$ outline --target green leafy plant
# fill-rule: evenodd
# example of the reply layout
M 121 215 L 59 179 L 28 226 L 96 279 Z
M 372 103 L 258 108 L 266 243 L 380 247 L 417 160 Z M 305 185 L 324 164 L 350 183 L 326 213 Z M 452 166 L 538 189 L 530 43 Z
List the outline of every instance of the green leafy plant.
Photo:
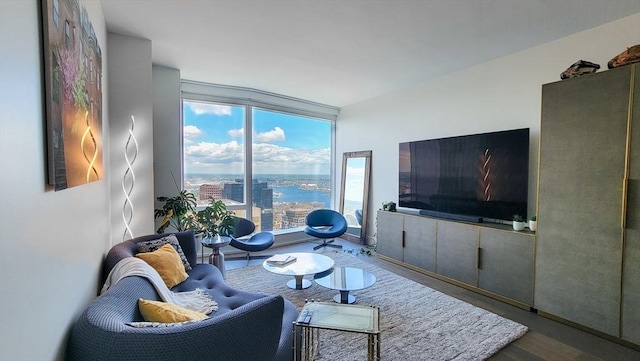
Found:
M 517 214 L 512 216 L 512 220 L 516 222 L 524 222 L 524 220 L 522 216 Z
M 225 204 L 220 200 L 216 200 L 210 197 L 210 204 L 205 208 L 196 212 L 192 225 L 203 232 L 205 238 L 215 237 L 217 235 L 232 235 L 235 230 L 235 226 L 237 222 L 233 212 L 228 210 Z
M 198 226 L 195 221 L 195 209 L 197 204 L 197 200 L 194 194 L 186 190 L 181 190 L 172 172 L 171 173 L 174 183 L 179 193 L 173 197 L 160 196 L 156 198 L 159 202 L 163 203 L 162 208 L 153 210 L 155 219 L 162 218 L 160 225 L 156 232 L 159 233 L 164 233 L 169 226 L 173 227 L 176 231 L 197 230 Z
M 164 233 L 166 229 L 170 226 L 179 231 L 183 231 L 195 228 L 193 213 L 195 209 L 197 202 L 195 195 L 183 189 L 179 194 L 173 197 L 167 197 L 165 196 L 157 197 L 157 200 L 163 204 L 162 208 L 154 210 L 155 219 L 162 218 L 157 233 Z
M 536 220 L 537 222 L 537 218 L 536 215 L 533 215 L 530 219 L 530 220 L 535 222 Z

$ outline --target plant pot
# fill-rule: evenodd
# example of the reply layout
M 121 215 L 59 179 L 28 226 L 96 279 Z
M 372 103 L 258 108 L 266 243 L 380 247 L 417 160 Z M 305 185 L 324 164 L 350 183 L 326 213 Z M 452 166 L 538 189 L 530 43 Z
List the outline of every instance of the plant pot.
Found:
M 525 222 L 521 221 L 513 221 L 513 229 L 517 231 L 521 231 L 524 230 L 525 226 Z
M 528 225 L 530 230 L 535 232 L 537 229 L 537 221 L 529 220 L 529 224 Z

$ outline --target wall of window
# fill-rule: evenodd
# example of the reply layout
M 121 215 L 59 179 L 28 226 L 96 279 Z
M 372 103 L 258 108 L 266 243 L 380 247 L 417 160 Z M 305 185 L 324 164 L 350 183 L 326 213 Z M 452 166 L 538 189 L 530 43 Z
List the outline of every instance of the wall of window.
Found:
M 235 88 L 183 81 L 182 88 L 183 148 L 183 174 L 184 188 L 195 194 L 200 205 L 205 205 L 211 198 L 220 199 L 239 216 L 251 218 L 259 230 L 282 232 L 298 229 L 303 226 L 306 214 L 316 208 L 332 208 L 333 153 L 334 124 L 338 109 L 295 99 L 249 89 Z

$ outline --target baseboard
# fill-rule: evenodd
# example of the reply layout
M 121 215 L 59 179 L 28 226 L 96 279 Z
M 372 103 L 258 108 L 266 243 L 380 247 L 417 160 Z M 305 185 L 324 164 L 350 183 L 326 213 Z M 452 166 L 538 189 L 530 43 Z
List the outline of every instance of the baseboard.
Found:
M 537 314 L 541 316 L 575 328 L 595 335 L 610 341 L 617 343 L 635 350 L 640 352 L 640 345 L 635 344 L 620 338 L 611 335 L 595 329 L 585 326 L 544 311 L 536 310 Z

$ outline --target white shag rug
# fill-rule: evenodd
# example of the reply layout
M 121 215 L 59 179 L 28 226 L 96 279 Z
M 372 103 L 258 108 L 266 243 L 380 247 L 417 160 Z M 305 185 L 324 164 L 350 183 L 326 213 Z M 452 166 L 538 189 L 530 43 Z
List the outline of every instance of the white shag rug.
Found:
M 334 259 L 336 267 L 354 267 L 364 269 L 374 274 L 378 280 L 372 287 L 352 292 L 358 304 L 376 305 L 380 307 L 381 347 L 381 359 L 386 360 L 412 361 L 435 360 L 484 360 L 526 333 L 528 327 L 454 298 L 361 260 L 364 255 L 355 256 L 339 251 L 324 254 Z M 330 302 L 337 291 L 325 288 L 314 282 L 311 287 L 303 290 L 293 290 L 285 286 L 290 277 L 269 273 L 260 265 L 227 271 L 226 283 L 239 289 L 280 295 L 294 303 L 300 311 L 306 299 Z M 322 330 L 320 334 L 320 352 L 316 360 L 366 360 L 366 335 Z

